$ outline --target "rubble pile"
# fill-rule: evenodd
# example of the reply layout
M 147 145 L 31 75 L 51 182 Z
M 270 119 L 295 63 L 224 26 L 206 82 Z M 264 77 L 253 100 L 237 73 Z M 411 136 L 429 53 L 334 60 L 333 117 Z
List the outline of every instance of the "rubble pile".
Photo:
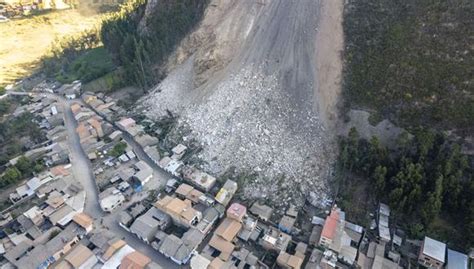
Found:
M 181 114 L 177 129 L 192 130 L 184 139 L 193 138 L 200 142 L 204 149 L 198 156 L 207 163 L 203 168 L 216 175 L 222 174 L 230 167 L 236 167 L 239 171 L 255 172 L 260 176 L 255 180 L 244 185 L 244 197 L 251 199 L 267 199 L 275 203 L 286 204 L 291 201 L 301 205 L 305 198 L 313 198 L 315 203 L 323 202 L 327 196 L 326 182 L 333 157 L 331 139 L 325 131 L 316 115 L 310 111 L 303 111 L 293 104 L 289 95 L 282 89 L 276 76 L 263 74 L 260 68 L 248 67 L 233 75 L 219 84 L 213 93 L 204 103 L 187 106 Z M 148 109 L 150 116 L 162 113 L 158 112 L 160 105 Z M 160 103 L 162 99 L 152 103 Z

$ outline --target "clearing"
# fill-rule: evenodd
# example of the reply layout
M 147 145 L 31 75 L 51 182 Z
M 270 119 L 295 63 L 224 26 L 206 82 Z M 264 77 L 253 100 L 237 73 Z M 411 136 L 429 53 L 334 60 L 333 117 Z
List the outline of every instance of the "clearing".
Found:
M 55 39 L 60 39 L 66 36 L 75 34 L 94 27 L 99 21 L 101 15 L 82 15 L 76 10 L 63 10 L 48 13 L 41 15 L 19 19 L 0 24 L 0 35 L 3 39 L 0 43 L 0 85 L 6 85 L 31 74 L 38 66 L 40 58 L 48 52 L 52 44 Z

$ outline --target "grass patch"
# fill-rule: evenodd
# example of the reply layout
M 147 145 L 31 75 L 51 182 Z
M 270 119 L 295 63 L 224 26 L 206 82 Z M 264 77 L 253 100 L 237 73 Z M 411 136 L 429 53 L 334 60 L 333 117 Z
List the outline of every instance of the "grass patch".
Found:
M 115 67 L 109 55 L 103 46 L 95 48 L 89 50 L 72 61 L 65 69 L 60 71 L 56 76 L 57 80 L 63 83 L 69 83 L 75 80 L 80 80 L 86 83 L 105 75 L 111 72 Z
M 369 114 L 368 120 L 369 124 L 373 126 L 377 126 L 383 119 L 383 117 L 378 112 L 374 112 Z

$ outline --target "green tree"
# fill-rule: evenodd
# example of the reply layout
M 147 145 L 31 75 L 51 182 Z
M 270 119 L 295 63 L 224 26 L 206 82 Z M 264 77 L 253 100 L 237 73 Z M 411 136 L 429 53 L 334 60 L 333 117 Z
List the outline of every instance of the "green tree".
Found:
M 33 164 L 27 157 L 23 156 L 21 156 L 17 161 L 17 162 L 15 165 L 18 170 L 24 175 L 30 175 L 33 170 Z
M 20 171 L 15 167 L 10 167 L 6 169 L 3 176 L 2 177 L 2 182 L 4 186 L 7 185 L 11 184 L 16 182 L 22 178 L 22 175 Z
M 378 197 L 382 197 L 384 195 L 385 191 L 385 184 L 387 172 L 387 168 L 383 166 L 377 166 L 374 171 L 372 175 L 372 179 L 373 179 L 375 190 L 376 192 Z

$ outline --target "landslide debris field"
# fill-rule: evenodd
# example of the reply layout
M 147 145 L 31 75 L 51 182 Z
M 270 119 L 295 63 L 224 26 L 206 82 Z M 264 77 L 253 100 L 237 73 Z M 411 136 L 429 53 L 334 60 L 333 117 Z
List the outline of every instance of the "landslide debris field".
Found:
M 257 177 L 242 184 L 244 198 L 270 199 L 274 204 L 286 205 L 290 202 L 301 205 L 305 198 L 310 198 L 315 203 L 325 202 L 329 192 L 326 182 L 329 178 L 335 154 L 335 128 L 336 118 L 327 116 L 335 114 L 338 81 L 327 81 L 321 86 L 318 80 L 319 62 L 326 55 L 340 55 L 336 53 L 317 53 L 317 44 L 322 44 L 321 35 L 326 34 L 325 42 L 334 42 L 332 46 L 323 46 L 327 49 L 333 50 L 342 47 L 340 16 L 326 16 L 342 13 L 342 3 L 326 5 L 328 1 L 299 0 L 295 1 L 211 1 L 200 25 L 181 44 L 169 62 L 169 75 L 147 96 L 140 101 L 137 110 L 156 120 L 166 116 L 168 110 L 178 117 L 178 123 L 169 136 L 187 141 L 194 138 L 204 147 L 199 156 L 204 161 L 203 169 L 220 176 L 233 166 L 241 173 L 257 173 Z

